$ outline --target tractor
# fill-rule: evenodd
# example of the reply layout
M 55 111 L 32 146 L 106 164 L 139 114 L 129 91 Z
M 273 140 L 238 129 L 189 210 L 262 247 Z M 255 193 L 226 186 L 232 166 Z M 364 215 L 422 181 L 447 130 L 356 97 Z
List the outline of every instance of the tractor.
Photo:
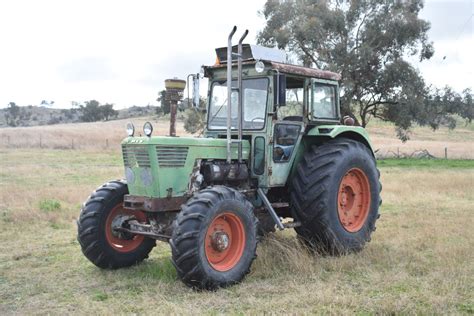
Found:
M 367 132 L 350 118 L 342 118 L 339 105 L 339 74 L 286 63 L 286 53 L 280 50 L 242 43 L 249 31 L 244 32 L 237 45 L 232 45 L 235 26 L 228 37 L 228 46 L 216 49 L 216 64 L 202 67 L 202 76 L 208 78 L 208 89 L 206 115 L 207 122 L 201 137 L 153 136 L 153 126 L 148 122 L 143 126 L 143 134 L 135 135 L 134 124 L 127 124 L 127 136 L 121 144 L 126 179 L 107 182 L 92 193 L 83 205 L 78 221 L 78 239 L 84 255 L 95 265 L 104 269 L 114 269 L 132 266 L 146 259 L 157 241 L 168 242 L 171 248 L 171 259 L 179 277 L 186 285 L 196 289 L 212 290 L 238 283 L 247 275 L 256 256 L 257 241 L 275 230 L 294 229 L 299 240 L 309 249 L 329 255 L 340 255 L 360 251 L 370 239 L 379 215 L 381 185 L 374 155 Z M 193 86 L 198 88 L 200 76 L 193 75 Z M 195 95 L 199 89 L 192 89 Z

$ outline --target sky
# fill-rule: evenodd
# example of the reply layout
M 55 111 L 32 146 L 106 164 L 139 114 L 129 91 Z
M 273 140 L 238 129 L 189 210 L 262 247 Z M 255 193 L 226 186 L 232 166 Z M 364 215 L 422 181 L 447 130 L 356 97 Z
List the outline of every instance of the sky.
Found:
M 259 13 L 266 0 L 214 1 L 209 0 L 191 1 L 177 0 L 173 1 L 141 0 L 132 1 L 110 0 L 57 0 L 1 0 L 0 8 L 0 108 L 13 101 L 18 105 L 39 105 L 42 100 L 54 101 L 54 108 L 70 108 L 72 101 L 80 102 L 95 99 L 102 103 L 113 103 L 117 109 L 135 105 L 157 105 L 156 99 L 159 91 L 163 89 L 165 79 L 177 77 L 185 79 L 188 74 L 199 72 L 201 65 L 215 63 L 215 47 L 226 46 L 227 36 L 234 24 L 238 26 L 237 39 L 246 28 L 250 31 L 245 43 L 255 44 L 258 31 L 264 28 L 265 20 Z M 438 87 L 451 86 L 459 91 L 474 86 L 474 75 L 473 0 L 426 0 L 421 17 L 431 22 L 430 38 L 434 43 L 436 52 L 431 60 L 420 63 L 414 59 L 414 64 L 420 71 L 428 83 Z

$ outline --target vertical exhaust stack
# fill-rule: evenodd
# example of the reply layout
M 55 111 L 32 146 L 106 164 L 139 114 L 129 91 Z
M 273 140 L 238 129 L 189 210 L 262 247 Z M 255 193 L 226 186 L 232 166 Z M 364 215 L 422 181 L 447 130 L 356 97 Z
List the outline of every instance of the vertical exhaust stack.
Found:
M 242 140 L 243 118 L 243 108 L 242 91 L 243 93 L 242 84 L 242 45 L 243 41 L 247 36 L 249 31 L 245 30 L 244 34 L 242 36 L 239 41 L 238 46 L 238 56 L 237 54 L 238 62 L 238 159 L 239 163 L 242 163 Z
M 232 115 L 231 108 L 232 104 L 231 100 L 232 94 L 232 38 L 238 28 L 235 25 L 228 37 L 227 58 L 227 162 L 231 164 L 231 141 L 232 143 L 231 136 L 231 113 Z
M 238 92 L 238 140 L 234 142 L 238 143 L 238 158 L 240 163 L 242 160 L 242 120 L 243 116 L 242 105 L 242 42 L 248 34 L 248 30 L 246 30 L 240 39 L 238 45 L 238 53 L 232 53 L 232 39 L 238 27 L 234 26 L 228 37 L 227 56 L 227 127 L 227 162 L 231 164 L 231 145 L 233 142 L 231 136 L 232 124 L 232 104 L 231 100 L 232 96 L 232 91 L 235 90 Z M 232 88 L 232 57 L 233 55 L 237 57 L 238 81 L 238 88 Z

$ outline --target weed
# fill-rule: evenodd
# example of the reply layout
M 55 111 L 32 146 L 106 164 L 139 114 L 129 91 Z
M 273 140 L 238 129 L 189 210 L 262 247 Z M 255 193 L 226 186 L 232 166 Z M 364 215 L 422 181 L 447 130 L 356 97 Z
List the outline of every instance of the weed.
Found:
M 92 297 L 94 301 L 104 301 L 108 299 L 108 294 L 102 291 L 98 290 L 94 291 L 94 292 Z
M 61 209 L 61 202 L 55 199 L 44 199 L 39 202 L 39 209 L 44 212 L 52 212 L 57 211 Z

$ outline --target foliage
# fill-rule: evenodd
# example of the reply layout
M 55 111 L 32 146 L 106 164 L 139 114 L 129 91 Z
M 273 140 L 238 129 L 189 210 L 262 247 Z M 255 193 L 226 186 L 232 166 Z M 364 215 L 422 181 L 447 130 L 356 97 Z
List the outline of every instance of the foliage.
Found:
M 185 110 L 184 117 L 184 129 L 188 132 L 192 134 L 200 132 L 204 129 L 205 125 L 205 120 L 206 118 L 205 111 L 207 100 L 201 97 L 199 103 L 199 108 L 193 107 L 189 108 Z
M 162 114 L 166 114 L 170 113 L 170 101 L 165 99 L 167 98 L 165 97 L 166 93 L 166 90 L 163 90 L 158 93 L 158 97 L 157 100 L 160 104 L 160 105 L 156 110 L 157 114 L 161 115 Z
M 61 202 L 55 199 L 44 199 L 40 201 L 39 202 L 39 209 L 45 212 L 51 212 L 56 211 L 61 209 Z
M 102 105 L 96 100 L 85 101 L 85 105 L 79 105 L 79 108 L 82 114 L 81 120 L 85 122 L 92 122 L 102 120 L 109 120 L 110 118 L 117 117 L 118 113 L 117 111 L 113 109 L 113 104 L 105 103 L 107 104 Z
M 9 102 L 8 106 L 4 115 L 7 125 L 13 127 L 19 126 L 23 122 L 30 119 L 32 113 L 19 106 L 14 102 Z
M 8 126 L 12 126 L 13 127 L 17 126 L 20 112 L 20 107 L 15 104 L 17 103 L 13 102 L 10 102 L 8 105 L 7 110 L 5 114 L 5 118 Z
M 101 106 L 101 110 L 104 120 L 107 121 L 112 118 L 117 117 L 118 113 L 117 111 L 113 109 L 113 107 L 114 105 L 110 103 L 107 103 Z
M 407 57 L 417 57 L 421 61 L 431 58 L 434 53 L 433 45 L 428 38 L 429 22 L 417 17 L 423 6 L 423 0 L 403 1 L 365 0 L 358 1 L 338 0 L 317 1 L 313 0 L 292 1 L 288 0 L 267 0 L 263 10 L 267 25 L 258 35 L 259 44 L 276 45 L 282 49 L 288 49 L 305 65 L 341 73 L 341 109 L 343 115 L 349 115 L 360 119 L 360 125 L 366 127 L 371 117 L 377 117 L 384 120 L 394 122 L 398 129 L 398 136 L 403 140 L 408 139 L 408 131 L 414 122 L 435 128 L 443 121 L 453 122 L 449 117 L 453 114 L 459 114 L 468 120 L 472 120 L 472 94 L 467 90 L 461 100 L 448 87 L 442 91 L 433 91 L 425 86 L 425 82 L 417 70 L 407 61 Z M 422 118 L 418 117 L 419 113 L 424 113 Z

